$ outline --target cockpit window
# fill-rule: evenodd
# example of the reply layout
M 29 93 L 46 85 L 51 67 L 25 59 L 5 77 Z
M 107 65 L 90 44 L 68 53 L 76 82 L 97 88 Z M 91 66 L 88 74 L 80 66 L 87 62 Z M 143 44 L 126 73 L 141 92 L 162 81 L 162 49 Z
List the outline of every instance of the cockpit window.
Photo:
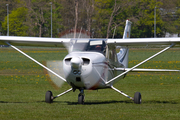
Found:
M 104 40 L 72 40 L 71 45 L 72 52 L 73 51 L 88 51 L 103 52 L 104 54 L 106 44 L 105 44 Z

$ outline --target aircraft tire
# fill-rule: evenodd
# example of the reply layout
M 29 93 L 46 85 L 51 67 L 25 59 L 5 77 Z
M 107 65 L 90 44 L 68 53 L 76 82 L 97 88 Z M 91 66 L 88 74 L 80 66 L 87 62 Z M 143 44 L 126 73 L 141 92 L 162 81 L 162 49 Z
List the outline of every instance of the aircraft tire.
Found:
M 84 104 L 84 95 L 79 94 L 78 97 L 78 103 L 80 104 Z
M 140 92 L 136 92 L 134 95 L 134 103 L 139 104 L 141 104 L 141 93 Z
M 48 103 L 52 103 L 53 101 L 53 95 L 51 91 L 47 91 L 45 97 L 45 102 Z

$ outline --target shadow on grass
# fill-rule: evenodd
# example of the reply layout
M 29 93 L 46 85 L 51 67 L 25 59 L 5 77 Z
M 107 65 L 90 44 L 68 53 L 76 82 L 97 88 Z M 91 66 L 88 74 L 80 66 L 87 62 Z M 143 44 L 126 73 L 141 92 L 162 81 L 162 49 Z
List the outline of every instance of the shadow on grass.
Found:
M 176 101 L 163 101 L 149 100 L 150 101 L 146 100 L 148 101 L 143 101 L 142 104 L 145 103 L 146 104 L 150 103 L 148 104 L 156 104 L 154 103 L 159 104 L 180 104 Z
M 102 101 L 98 100 L 100 101 L 86 101 L 85 100 L 84 105 L 91 105 L 104 104 L 109 104 L 122 103 L 126 103 L 127 104 L 132 103 L 134 102 L 130 100 L 122 101 L 114 101 L 116 100 L 108 101 Z M 74 105 L 78 104 L 78 102 L 67 102 L 68 105 Z
M 31 103 L 29 102 L 19 102 L 7 101 L 0 101 L 0 103 Z
M 2 103 L 7 103 L 5 104 L 9 103 L 18 104 L 31 103 L 45 103 L 45 101 L 26 101 L 22 102 L 14 101 L 0 101 L 0 105 Z
M 109 104 L 122 103 L 129 104 L 133 104 L 135 103 L 131 100 L 119 101 L 113 100 L 109 101 L 95 100 L 93 101 L 86 101 L 85 100 L 84 105 L 92 105 Z M 150 101 L 146 100 L 148 101 L 142 101 L 141 105 L 142 104 L 180 104 L 176 101 L 163 101 L 149 100 Z M 0 101 L 0 105 L 2 103 L 15 103 L 19 104 L 24 103 L 45 103 L 45 101 L 36 101 L 28 102 L 30 101 L 26 102 L 21 102 L 5 101 Z M 60 101 L 53 101 L 53 103 L 54 103 L 65 104 L 63 103 L 70 105 L 78 105 L 78 102 L 61 101 Z
M 113 100 L 111 101 L 102 101 L 98 100 L 100 101 L 86 101 L 85 100 L 84 105 L 96 105 L 100 104 L 98 105 L 103 104 L 113 104 L 120 103 L 131 104 L 135 104 L 132 100 L 118 101 Z M 151 101 L 144 101 L 140 104 L 180 104 L 178 102 L 174 101 L 157 101 L 153 100 Z M 78 102 L 74 102 L 64 101 L 54 101 L 54 103 L 67 103 L 69 105 L 78 105 Z

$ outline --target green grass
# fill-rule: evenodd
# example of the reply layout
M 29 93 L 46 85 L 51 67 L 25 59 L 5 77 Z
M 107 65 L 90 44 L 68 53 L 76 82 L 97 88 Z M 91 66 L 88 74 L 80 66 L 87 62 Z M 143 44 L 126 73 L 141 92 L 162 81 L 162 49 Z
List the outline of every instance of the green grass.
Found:
M 85 91 L 85 104 L 81 105 L 77 104 L 77 97 L 80 91 L 71 92 L 54 100 L 54 103 L 50 104 L 45 103 L 45 94 L 47 90 L 51 90 L 55 96 L 71 87 L 66 83 L 59 89 L 54 88 L 49 82 L 46 74 L 42 68 L 19 53 L 12 49 L 8 48 L 0 48 L 0 115 L 0 119 L 24 119 L 31 120 L 38 119 L 36 120 L 55 119 L 71 120 L 82 119 L 106 120 L 121 119 L 140 119 L 144 120 L 159 119 L 173 119 L 178 120 L 180 117 L 180 77 L 179 73 L 175 72 L 161 73 L 154 72 L 150 73 L 145 72 L 141 73 L 134 72 L 128 74 L 126 78 L 119 81 L 119 82 L 113 86 L 120 90 L 133 97 L 135 92 L 139 91 L 142 95 L 142 105 L 135 104 L 129 99 L 110 89 L 90 91 Z M 179 49 L 173 49 L 166 52 L 143 65 L 140 67 L 149 68 L 180 69 L 180 56 Z M 43 64 L 48 60 L 62 60 L 67 53 L 64 49 L 41 49 L 43 48 L 27 49 L 23 48 L 23 51 L 35 58 Z M 129 56 L 129 65 L 130 67 L 140 62 L 155 53 L 161 49 L 148 50 L 144 49 L 131 49 Z

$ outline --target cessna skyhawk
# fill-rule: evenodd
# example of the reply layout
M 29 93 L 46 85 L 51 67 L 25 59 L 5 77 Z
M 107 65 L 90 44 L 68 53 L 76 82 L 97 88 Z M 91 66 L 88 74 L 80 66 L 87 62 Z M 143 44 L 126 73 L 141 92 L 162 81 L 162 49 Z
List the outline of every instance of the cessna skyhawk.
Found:
M 131 71 L 180 71 L 178 70 L 156 69 L 137 69 L 137 67 L 167 50 L 172 47 L 180 44 L 180 38 L 137 38 L 135 39 L 130 37 L 131 22 L 127 19 L 123 37 L 122 39 L 101 39 L 73 38 L 75 39 L 67 38 L 54 38 L 32 37 L 26 37 L 4 36 L 0 36 L 0 44 L 8 45 L 21 53 L 41 66 L 50 72 L 55 75 L 61 80 L 67 82 L 71 87 L 70 89 L 54 97 L 51 91 L 47 91 L 45 97 L 45 101 L 48 103 L 52 103 L 54 99 L 63 95 L 71 91 L 79 90 L 80 92 L 78 96 L 78 104 L 84 104 L 84 90 L 94 90 L 101 89 L 110 88 L 125 96 L 134 101 L 134 103 L 139 104 L 141 103 L 141 95 L 139 92 L 135 92 L 134 97 L 131 97 L 119 90 L 113 87 L 113 84 L 119 80 L 126 77 L 126 74 Z M 49 46 L 60 47 L 63 45 L 68 46 L 69 53 L 63 60 L 63 64 L 64 78 L 50 69 L 45 66 L 22 51 L 13 45 L 28 46 Z M 128 68 L 128 55 L 129 51 L 128 46 L 137 46 L 139 45 L 167 45 L 164 49 L 136 65 L 131 68 Z M 119 51 L 116 51 L 118 47 Z

